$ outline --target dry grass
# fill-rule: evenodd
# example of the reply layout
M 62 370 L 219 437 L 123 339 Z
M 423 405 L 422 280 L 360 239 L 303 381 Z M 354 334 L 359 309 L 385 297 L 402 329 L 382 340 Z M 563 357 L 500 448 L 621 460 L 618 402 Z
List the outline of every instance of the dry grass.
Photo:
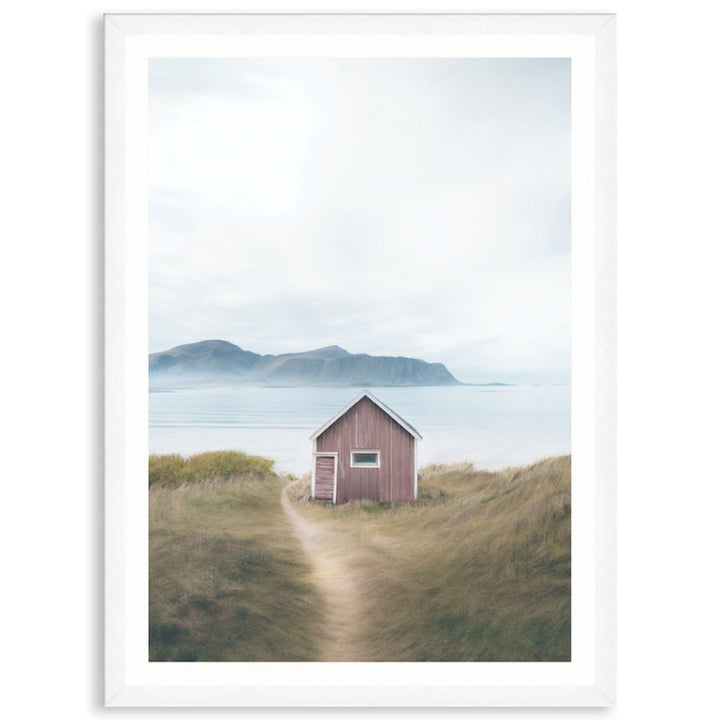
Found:
M 563 457 L 494 473 L 478 471 L 468 464 L 425 467 L 421 473 L 419 500 L 401 506 L 357 500 L 335 508 L 309 499 L 309 480 L 291 486 L 292 507 L 311 523 L 320 549 L 332 545 L 327 557 L 339 563 L 338 572 L 361 610 L 353 621 L 354 659 L 373 661 L 566 661 L 570 659 L 570 457 Z M 150 659 L 156 661 L 301 661 L 321 659 L 322 648 L 332 646 L 328 590 L 318 585 L 280 503 L 281 490 L 288 480 L 272 473 L 255 459 L 206 454 L 193 464 L 214 479 L 176 480 L 192 462 L 162 457 L 153 461 L 168 474 L 150 486 Z M 221 476 L 229 460 L 246 462 L 247 472 Z M 334 591 L 340 607 L 345 584 Z
M 332 529 L 334 542 L 343 544 L 343 551 L 366 610 L 362 634 L 366 640 L 367 660 L 402 661 L 562 661 L 570 660 L 570 457 L 548 459 L 526 468 L 513 468 L 494 473 L 477 471 L 471 465 L 431 466 L 421 471 L 418 501 L 400 506 L 358 501 L 333 508 L 310 500 L 307 483 L 293 493 L 295 507 L 310 521 Z
M 159 482 L 149 487 L 150 555 L 150 639 L 149 656 L 151 661 L 283 661 L 315 659 L 322 630 L 319 621 L 323 605 L 314 587 L 307 581 L 308 569 L 279 502 L 281 489 L 288 480 L 271 473 L 252 473 L 164 487 Z

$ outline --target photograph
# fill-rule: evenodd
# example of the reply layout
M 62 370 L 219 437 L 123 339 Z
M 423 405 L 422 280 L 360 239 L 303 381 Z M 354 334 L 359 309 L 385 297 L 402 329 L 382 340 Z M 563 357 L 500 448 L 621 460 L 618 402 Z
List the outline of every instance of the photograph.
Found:
M 107 718 L 108 708 L 130 708 L 137 719 L 236 713 L 265 720 L 312 708 L 376 720 L 417 713 L 427 720 L 480 708 L 484 720 L 537 715 L 588 720 L 588 707 L 611 707 L 612 720 L 705 718 L 716 704 L 717 546 L 718 325 L 720 106 L 716 99 L 717 33 L 705 4 L 624 3 L 619 10 L 577 0 L 559 13 L 536 1 L 498 9 L 325 0 L 317 6 L 240 2 L 208 12 L 185 12 L 164 2 L 146 10 L 123 0 L 110 10 L 93 2 L 53 4 L 11 5 L 3 50 L 6 62 L 4 257 L 6 457 L 3 528 L 7 563 L 21 587 L 4 595 L 10 670 L 3 699 L 9 717 Z
M 151 57 L 147 64 L 148 621 L 149 663 L 382 662 L 568 663 L 572 662 L 571 584 L 572 270 L 571 61 L 569 57 Z
M 2 700 L 8 716 L 105 720 L 112 707 L 144 720 L 230 715 L 269 720 L 296 712 L 381 720 L 417 714 L 427 720 L 478 711 L 484 720 L 539 716 L 584 720 L 599 706 L 614 720 L 706 718 L 717 703 L 717 525 L 718 367 L 720 105 L 717 101 L 717 30 L 706 4 L 623 3 L 620 9 L 577 0 L 558 12 L 535 0 L 516 8 L 326 0 L 318 4 L 243 1 L 193 12 L 162 2 L 151 6 L 42 2 L 10 5 L 3 48 L 6 72 L 3 315 L 6 437 L 3 507 L 5 559 L 18 590 L 3 593 L 10 670 Z

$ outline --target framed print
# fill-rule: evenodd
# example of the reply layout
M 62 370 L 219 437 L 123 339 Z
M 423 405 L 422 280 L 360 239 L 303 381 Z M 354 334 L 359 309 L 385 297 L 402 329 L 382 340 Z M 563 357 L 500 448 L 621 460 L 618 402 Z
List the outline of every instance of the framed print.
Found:
M 305 14 L 106 15 L 106 705 L 118 706 L 604 706 L 615 698 L 615 94 L 615 20 L 613 15 L 393 14 Z

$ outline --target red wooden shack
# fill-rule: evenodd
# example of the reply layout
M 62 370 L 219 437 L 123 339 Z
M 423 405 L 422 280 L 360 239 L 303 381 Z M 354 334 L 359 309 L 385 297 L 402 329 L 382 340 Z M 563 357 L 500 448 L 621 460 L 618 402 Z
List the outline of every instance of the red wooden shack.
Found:
M 342 503 L 352 499 L 364 499 L 393 502 L 409 501 L 417 497 L 417 443 L 422 438 L 415 428 L 370 393 L 365 390 L 310 436 L 313 446 L 312 482 L 311 489 L 312 497 Z

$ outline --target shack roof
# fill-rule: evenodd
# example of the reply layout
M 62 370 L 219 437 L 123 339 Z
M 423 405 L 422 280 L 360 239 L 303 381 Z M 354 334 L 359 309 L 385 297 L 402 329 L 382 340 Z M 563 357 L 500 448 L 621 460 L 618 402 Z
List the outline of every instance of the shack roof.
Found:
M 309 439 L 313 440 L 317 438 L 353 407 L 364 398 L 367 398 L 382 410 L 408 432 L 418 439 L 422 439 L 420 433 L 409 423 L 401 417 L 376 397 L 368 391 L 364 391 L 356 397 L 339 411 L 311 435 Z

